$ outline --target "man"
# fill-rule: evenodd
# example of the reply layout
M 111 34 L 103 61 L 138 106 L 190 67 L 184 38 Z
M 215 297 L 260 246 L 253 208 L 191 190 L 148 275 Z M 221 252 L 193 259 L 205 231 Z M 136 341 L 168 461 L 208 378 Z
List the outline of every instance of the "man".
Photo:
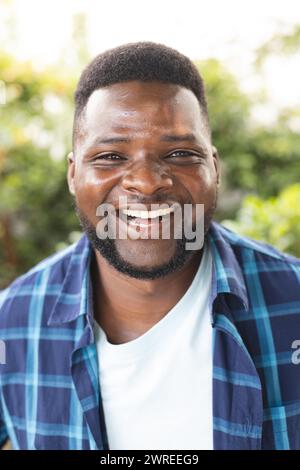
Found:
M 68 182 L 80 221 L 85 233 L 78 243 L 42 262 L 17 280 L 2 294 L 0 312 L 1 337 L 6 347 L 6 363 L 0 366 L 0 442 L 10 438 L 15 449 L 300 449 L 300 374 L 293 357 L 295 341 L 300 337 L 300 261 L 265 245 L 239 236 L 212 221 L 220 178 L 218 153 L 212 144 L 202 78 L 189 59 L 170 48 L 152 43 L 138 43 L 118 47 L 96 57 L 83 72 L 77 88 L 72 152 L 69 156 Z M 196 239 L 199 227 L 203 232 L 202 244 L 187 249 L 187 241 Z M 193 207 L 188 218 L 175 219 L 185 206 Z M 162 236 L 162 227 L 175 229 L 168 238 Z M 203 207 L 202 218 L 197 216 L 196 207 Z M 178 228 L 190 228 L 176 238 Z M 158 237 L 151 237 L 153 227 L 158 230 Z

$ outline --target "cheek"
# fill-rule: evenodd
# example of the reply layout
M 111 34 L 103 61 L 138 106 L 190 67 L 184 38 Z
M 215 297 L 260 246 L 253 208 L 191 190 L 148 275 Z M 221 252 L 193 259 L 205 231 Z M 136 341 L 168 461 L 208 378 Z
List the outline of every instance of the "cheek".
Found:
M 180 179 L 182 183 L 188 191 L 193 202 L 196 203 L 208 205 L 212 204 L 215 198 L 216 188 L 216 175 L 214 171 L 208 167 L 202 166 L 196 169 L 194 168 L 192 173 L 181 175 Z
M 107 197 L 115 184 L 115 177 L 106 173 L 100 171 L 96 169 L 90 168 L 89 169 L 79 168 L 75 175 L 75 196 L 78 207 L 92 219 L 96 218 L 96 209 L 102 202 L 106 202 Z

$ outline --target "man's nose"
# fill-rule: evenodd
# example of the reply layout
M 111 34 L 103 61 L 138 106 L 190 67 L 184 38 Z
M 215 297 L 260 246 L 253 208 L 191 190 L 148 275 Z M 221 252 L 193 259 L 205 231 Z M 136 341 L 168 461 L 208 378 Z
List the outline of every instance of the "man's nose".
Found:
M 170 189 L 173 185 L 173 180 L 170 174 L 168 174 L 167 169 L 156 163 L 143 161 L 132 166 L 128 172 L 123 178 L 122 184 L 124 189 L 131 192 L 138 192 L 146 195 L 150 195 L 160 191 L 164 191 Z

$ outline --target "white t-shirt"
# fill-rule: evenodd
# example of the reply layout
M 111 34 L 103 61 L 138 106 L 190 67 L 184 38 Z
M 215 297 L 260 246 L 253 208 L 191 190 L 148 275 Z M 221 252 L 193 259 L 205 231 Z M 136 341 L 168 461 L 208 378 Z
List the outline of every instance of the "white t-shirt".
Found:
M 198 270 L 190 286 L 182 298 L 162 319 L 141 336 L 129 342 L 117 345 L 109 343 L 105 333 L 99 325 L 95 323 L 95 338 L 98 355 L 100 384 L 109 448 L 123 450 L 176 450 L 197 450 L 213 448 L 212 404 L 212 330 L 208 302 L 211 284 L 212 268 L 212 259 L 210 251 L 206 243 Z

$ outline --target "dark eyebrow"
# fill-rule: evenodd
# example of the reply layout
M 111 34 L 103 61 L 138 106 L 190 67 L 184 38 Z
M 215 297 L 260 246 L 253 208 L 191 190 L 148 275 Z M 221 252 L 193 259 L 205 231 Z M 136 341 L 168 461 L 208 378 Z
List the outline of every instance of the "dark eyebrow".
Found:
M 196 140 L 194 134 L 184 134 L 182 135 L 165 135 L 161 136 L 160 140 L 162 141 L 169 142 L 180 142 L 184 141 L 195 142 Z M 95 140 L 94 144 L 108 144 L 125 143 L 123 142 L 128 143 L 132 140 L 130 137 L 120 136 L 114 136 L 116 137 L 98 138 Z
M 128 143 L 132 140 L 130 138 L 126 137 L 110 137 L 106 138 L 99 138 L 95 139 L 94 144 L 94 145 L 101 144 L 113 144 L 123 142 Z
M 196 140 L 194 134 L 185 134 L 183 135 L 163 135 L 160 140 L 168 142 L 180 142 L 184 141 L 195 142 Z

